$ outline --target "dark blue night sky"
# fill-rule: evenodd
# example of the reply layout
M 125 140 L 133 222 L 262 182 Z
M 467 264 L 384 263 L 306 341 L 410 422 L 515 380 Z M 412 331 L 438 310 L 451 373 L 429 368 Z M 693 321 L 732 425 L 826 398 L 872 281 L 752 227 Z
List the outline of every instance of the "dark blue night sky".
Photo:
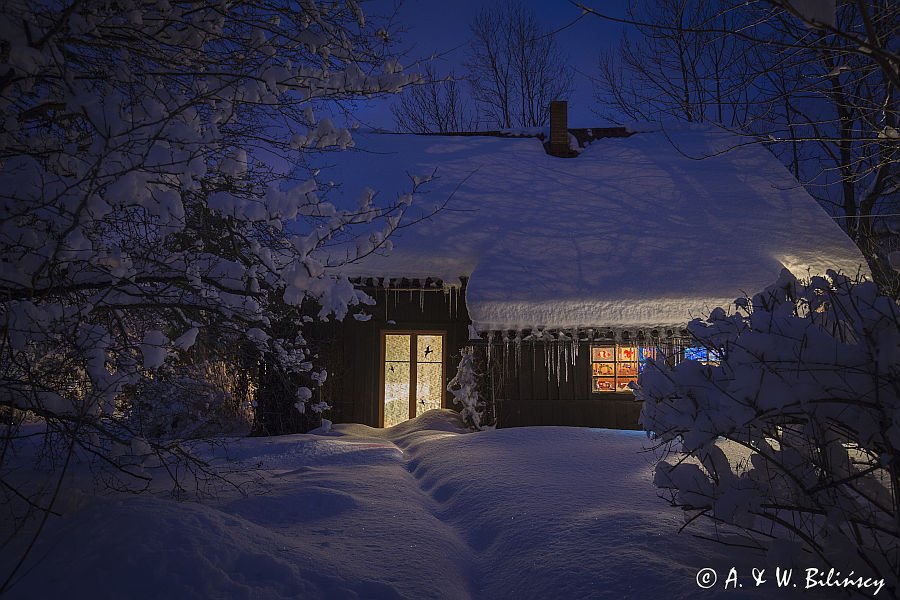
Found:
M 603 124 L 600 118 L 593 113 L 593 87 L 590 78 L 596 76 L 597 53 L 617 41 L 622 31 L 620 26 L 592 15 L 586 15 L 579 19 L 581 11 L 567 0 L 522 0 L 523 4 L 532 8 L 545 26 L 553 30 L 563 29 L 557 35 L 561 49 L 567 54 L 576 71 L 574 83 L 575 89 L 569 98 L 570 126 L 585 127 Z M 468 51 L 469 22 L 487 2 L 480 0 L 408 0 L 398 9 L 397 24 L 407 30 L 402 34 L 400 48 L 408 51 L 402 64 L 409 65 L 432 56 L 438 56 L 436 65 L 440 71 L 453 69 L 459 74 Z M 393 129 L 394 125 L 389 108 L 394 99 L 389 97 L 360 105 L 354 117 L 365 127 Z M 624 0 L 598 0 L 588 5 L 608 14 L 622 16 L 624 9 Z M 371 12 L 380 11 L 376 2 L 367 9 Z

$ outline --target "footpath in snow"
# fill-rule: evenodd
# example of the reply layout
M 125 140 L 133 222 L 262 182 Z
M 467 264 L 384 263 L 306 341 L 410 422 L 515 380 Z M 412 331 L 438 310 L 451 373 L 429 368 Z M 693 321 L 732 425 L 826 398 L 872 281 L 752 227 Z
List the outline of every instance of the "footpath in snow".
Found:
M 654 454 L 645 452 L 643 433 L 556 427 L 509 429 L 467 434 L 453 411 L 431 411 L 419 418 L 385 431 L 358 425 L 339 425 L 322 434 L 236 439 L 229 446 L 230 466 L 259 475 L 244 495 L 229 486 L 203 501 L 177 501 L 159 494 L 84 498 L 79 509 L 53 522 L 8 598 L 145 599 L 398 599 L 502 599 L 822 597 L 811 593 L 789 596 L 776 589 L 750 589 L 750 566 L 764 566 L 758 557 L 677 532 L 684 518 L 658 498 L 651 482 Z M 739 566 L 748 585 L 740 590 L 699 589 L 695 579 L 699 568 L 714 567 L 724 580 L 729 566 Z

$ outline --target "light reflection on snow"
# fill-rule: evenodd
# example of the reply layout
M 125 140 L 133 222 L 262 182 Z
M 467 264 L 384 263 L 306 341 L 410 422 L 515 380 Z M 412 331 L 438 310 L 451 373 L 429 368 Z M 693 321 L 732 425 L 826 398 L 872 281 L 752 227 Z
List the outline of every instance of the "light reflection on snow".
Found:
M 287 443 L 279 443 L 260 445 L 250 445 L 245 449 L 236 446 L 230 454 L 244 464 L 266 469 L 290 469 L 299 466 L 324 462 L 333 463 L 352 463 L 369 464 L 383 462 L 395 462 L 403 460 L 403 451 L 390 441 L 350 439 L 343 439 L 330 437 L 322 438 L 308 436 L 290 436 L 296 439 Z
M 646 431 L 640 430 L 626 430 L 602 428 L 587 428 L 589 431 L 599 433 L 605 435 L 618 435 L 630 437 L 637 436 L 646 437 Z

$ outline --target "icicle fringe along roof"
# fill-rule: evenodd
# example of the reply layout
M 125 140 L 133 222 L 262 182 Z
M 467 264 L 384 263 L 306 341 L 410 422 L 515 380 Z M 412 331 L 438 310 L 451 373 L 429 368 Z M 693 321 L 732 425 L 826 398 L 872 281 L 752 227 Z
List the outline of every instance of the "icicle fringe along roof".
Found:
M 355 133 L 356 150 L 330 155 L 326 177 L 340 182 L 349 203 L 367 186 L 387 199 L 409 190 L 409 176 L 434 177 L 417 196 L 405 220 L 423 220 L 395 233 L 390 255 L 373 255 L 344 269 L 347 276 L 358 277 L 440 279 L 450 283 L 467 276 L 466 299 L 470 316 L 477 330 L 569 328 L 660 329 L 678 327 L 718 306 L 729 306 L 738 295 L 758 291 L 773 282 L 785 267 L 799 277 L 823 273 L 829 268 L 852 274 L 870 275 L 860 251 L 775 157 L 761 146 L 709 126 L 647 127 L 630 127 L 634 135 L 595 140 L 571 160 L 548 156 L 538 138 L 521 138 Z

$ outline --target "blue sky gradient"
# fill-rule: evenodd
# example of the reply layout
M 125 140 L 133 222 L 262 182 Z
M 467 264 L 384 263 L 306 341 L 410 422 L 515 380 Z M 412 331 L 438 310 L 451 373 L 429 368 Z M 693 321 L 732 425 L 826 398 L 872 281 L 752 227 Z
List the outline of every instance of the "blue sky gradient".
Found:
M 615 45 L 622 31 L 621 26 L 588 14 L 579 19 L 581 11 L 567 0 L 522 0 L 525 5 L 533 9 L 539 20 L 549 29 L 560 30 L 557 35 L 558 43 L 575 70 L 574 90 L 569 99 L 569 122 L 571 127 L 586 127 L 602 125 L 604 121 L 591 111 L 596 108 L 591 78 L 597 76 L 597 56 L 600 50 Z M 483 6 L 490 4 L 479 0 L 407 0 L 397 11 L 396 25 L 402 29 L 398 49 L 405 51 L 402 63 L 406 66 L 433 56 L 439 73 L 453 69 L 458 76 L 464 73 L 463 65 L 469 52 L 469 23 Z M 352 115 L 365 128 L 395 129 L 389 106 L 397 99 L 389 97 L 356 103 Z M 609 14 L 620 16 L 624 14 L 624 0 L 605 1 L 597 0 L 589 5 Z M 377 2 L 369 6 L 369 12 L 383 12 Z

